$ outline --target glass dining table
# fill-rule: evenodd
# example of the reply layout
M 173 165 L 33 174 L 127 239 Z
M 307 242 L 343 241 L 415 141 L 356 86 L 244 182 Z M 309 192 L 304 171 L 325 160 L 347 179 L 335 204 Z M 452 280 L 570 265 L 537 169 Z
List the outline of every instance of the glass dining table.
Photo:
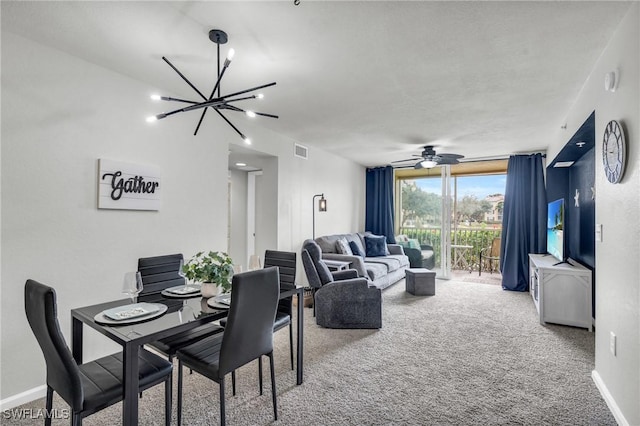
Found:
M 123 347 L 123 362 L 124 394 L 122 410 L 123 425 L 138 425 L 138 353 L 143 345 L 188 331 L 201 325 L 227 317 L 228 310 L 209 307 L 206 299 L 199 296 L 192 298 L 165 298 L 155 301 L 168 307 L 165 313 L 157 317 L 152 316 L 147 320 L 124 325 L 110 325 L 100 320 L 103 311 L 131 304 L 130 300 L 124 299 L 77 308 L 71 310 L 72 324 L 72 354 L 78 364 L 83 363 L 83 325 L 90 327 Z M 303 305 L 304 287 L 291 287 L 281 288 L 280 299 L 297 295 L 297 347 L 296 382 L 299 386 L 303 381 Z

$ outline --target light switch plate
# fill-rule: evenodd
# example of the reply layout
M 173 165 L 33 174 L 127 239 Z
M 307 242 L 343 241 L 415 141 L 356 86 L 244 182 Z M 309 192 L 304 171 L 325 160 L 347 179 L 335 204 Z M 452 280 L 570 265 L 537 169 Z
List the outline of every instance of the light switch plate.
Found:
M 602 234 L 602 224 L 596 224 L 595 227 L 595 241 L 597 242 L 601 242 L 603 241 Z

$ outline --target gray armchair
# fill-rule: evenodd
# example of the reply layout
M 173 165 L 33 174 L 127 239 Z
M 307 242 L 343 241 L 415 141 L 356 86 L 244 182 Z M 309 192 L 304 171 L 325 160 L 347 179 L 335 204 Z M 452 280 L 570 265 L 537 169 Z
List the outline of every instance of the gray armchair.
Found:
M 322 259 L 322 251 L 316 242 L 312 240 L 307 240 L 303 243 L 302 254 L 302 259 L 307 278 L 314 294 L 314 309 L 316 313 L 316 321 L 318 325 L 328 328 L 382 328 L 382 307 L 381 290 L 374 287 L 369 287 L 369 280 L 365 278 L 359 278 L 356 270 L 339 271 L 331 273 Z

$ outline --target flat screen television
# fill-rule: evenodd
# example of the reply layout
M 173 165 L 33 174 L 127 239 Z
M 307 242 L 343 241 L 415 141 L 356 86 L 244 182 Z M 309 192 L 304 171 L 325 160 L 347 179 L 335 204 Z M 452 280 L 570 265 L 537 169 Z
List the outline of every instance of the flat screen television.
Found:
M 559 199 L 548 203 L 547 232 L 547 252 L 561 262 L 565 261 L 564 242 L 564 199 Z

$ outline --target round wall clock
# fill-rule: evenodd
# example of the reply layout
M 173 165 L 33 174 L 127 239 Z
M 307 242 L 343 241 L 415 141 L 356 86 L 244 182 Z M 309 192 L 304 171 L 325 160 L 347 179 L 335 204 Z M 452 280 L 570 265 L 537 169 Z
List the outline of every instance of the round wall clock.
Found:
M 604 171 L 608 181 L 614 184 L 620 182 L 624 173 L 626 160 L 626 143 L 623 130 L 617 121 L 613 120 L 607 124 L 604 134 L 602 149 Z

